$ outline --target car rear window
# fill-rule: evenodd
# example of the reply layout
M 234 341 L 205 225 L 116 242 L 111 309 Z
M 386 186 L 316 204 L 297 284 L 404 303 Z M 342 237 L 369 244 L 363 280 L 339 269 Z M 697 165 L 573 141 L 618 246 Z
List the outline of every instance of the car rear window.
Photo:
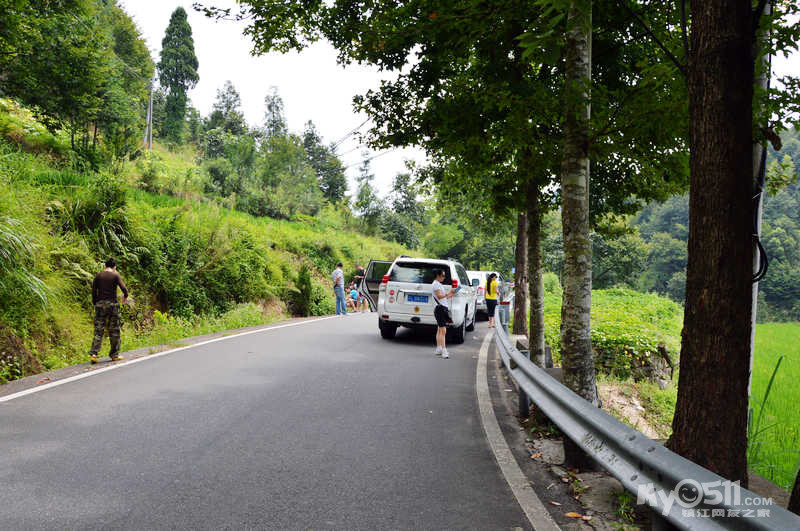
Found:
M 444 284 L 449 284 L 451 281 L 450 267 L 445 265 L 420 262 L 398 262 L 392 268 L 390 275 L 390 281 L 404 282 L 424 284 L 429 284 L 433 282 L 434 278 L 434 271 L 438 269 L 444 269 L 445 275 Z

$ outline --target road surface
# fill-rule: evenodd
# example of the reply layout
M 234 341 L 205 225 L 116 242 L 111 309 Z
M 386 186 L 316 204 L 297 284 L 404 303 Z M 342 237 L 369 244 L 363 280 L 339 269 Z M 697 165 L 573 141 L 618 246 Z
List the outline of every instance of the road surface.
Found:
M 158 357 L 0 403 L 0 529 L 107 529 L 218 528 L 333 529 L 499 529 L 528 528 L 528 523 L 499 470 L 482 430 L 474 388 L 477 353 L 487 325 L 481 322 L 463 345 L 450 347 L 452 359 L 444 360 L 433 355 L 433 335 L 400 330 L 394 342 L 380 339 L 374 313 L 332 318 L 231 338 Z

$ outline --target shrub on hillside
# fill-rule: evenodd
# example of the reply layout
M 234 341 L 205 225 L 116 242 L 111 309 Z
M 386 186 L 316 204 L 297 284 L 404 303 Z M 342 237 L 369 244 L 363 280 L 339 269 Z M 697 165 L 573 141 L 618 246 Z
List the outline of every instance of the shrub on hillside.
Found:
M 298 272 L 294 288 L 291 292 L 290 299 L 290 309 L 294 315 L 305 316 L 309 316 L 313 302 L 313 287 L 311 277 L 311 272 L 307 264 L 303 264 Z
M 652 356 L 657 356 L 659 342 L 664 343 L 673 359 L 677 359 L 680 343 L 680 334 L 682 329 L 683 309 L 680 304 L 659 295 L 642 293 L 626 288 L 617 288 L 592 291 L 591 326 L 591 340 L 596 359 L 613 359 L 612 373 L 621 378 L 629 377 L 634 361 L 640 364 Z M 560 330 L 561 296 L 547 292 L 545 299 L 545 334 L 547 342 L 553 350 L 554 359 L 560 361 Z

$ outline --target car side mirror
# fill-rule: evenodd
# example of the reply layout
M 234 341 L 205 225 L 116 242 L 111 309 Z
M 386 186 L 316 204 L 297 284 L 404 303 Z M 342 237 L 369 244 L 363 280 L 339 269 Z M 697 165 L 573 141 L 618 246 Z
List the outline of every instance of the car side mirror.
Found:
M 479 285 L 479 279 L 474 279 L 471 281 L 471 285 L 474 287 L 480 286 Z

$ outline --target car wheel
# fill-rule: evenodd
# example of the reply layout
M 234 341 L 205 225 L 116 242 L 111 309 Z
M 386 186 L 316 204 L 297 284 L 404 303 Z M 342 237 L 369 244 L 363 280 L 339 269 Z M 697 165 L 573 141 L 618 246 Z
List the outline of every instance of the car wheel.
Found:
M 474 331 L 475 327 L 476 316 L 476 312 L 473 312 L 473 317 L 468 326 L 466 326 L 466 331 L 470 332 Z M 465 318 L 466 320 L 466 315 L 468 311 L 468 306 L 466 311 L 465 309 Z
M 395 337 L 398 326 L 396 324 L 386 323 L 379 321 L 379 327 L 382 339 L 392 339 Z
M 465 338 L 466 320 L 466 314 L 461 324 L 458 328 L 450 329 L 452 330 L 452 334 L 450 342 L 454 344 L 460 344 L 464 343 Z

